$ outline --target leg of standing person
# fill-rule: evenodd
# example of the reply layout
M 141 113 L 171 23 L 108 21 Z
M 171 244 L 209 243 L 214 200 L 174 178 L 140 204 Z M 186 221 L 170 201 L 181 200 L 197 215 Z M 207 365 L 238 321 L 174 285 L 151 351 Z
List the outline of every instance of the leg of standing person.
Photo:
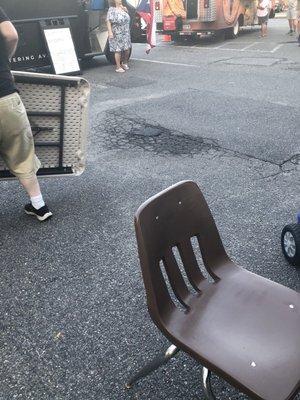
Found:
M 38 180 L 36 175 L 32 176 L 34 177 L 26 178 L 19 178 L 19 180 L 21 184 L 31 199 L 34 198 L 40 197 L 42 198 L 41 192 Z M 42 200 L 43 204 L 40 206 L 42 206 L 45 204 Z
M 292 19 L 290 19 L 290 33 L 293 34 L 294 32 L 294 20 Z
M 261 37 L 265 37 L 266 28 L 266 24 L 267 23 L 263 22 L 261 24 L 261 34 L 260 35 Z
M 288 7 L 286 14 L 286 16 L 288 20 L 289 27 L 289 31 L 288 34 L 292 34 L 293 30 L 293 24 L 291 12 L 290 7 Z
M 258 36 L 262 37 L 263 35 L 263 22 L 260 22 L 260 35 Z
M 116 72 L 124 72 L 124 71 L 121 65 L 121 52 L 115 52 L 116 69 Z
M 50 218 L 52 215 L 44 201 L 40 188 L 38 180 L 36 175 L 29 178 L 19 178 L 20 182 L 26 191 L 30 198 L 30 203 L 26 205 L 24 209 L 26 214 L 33 215 L 37 217 L 39 221 L 44 221 Z
M 297 31 L 297 19 L 294 19 L 293 22 L 293 30 L 295 34 Z
M 126 50 L 125 49 L 123 57 L 122 68 L 125 68 L 123 69 L 127 70 L 129 69 L 128 65 L 128 61 L 130 56 L 130 48 Z

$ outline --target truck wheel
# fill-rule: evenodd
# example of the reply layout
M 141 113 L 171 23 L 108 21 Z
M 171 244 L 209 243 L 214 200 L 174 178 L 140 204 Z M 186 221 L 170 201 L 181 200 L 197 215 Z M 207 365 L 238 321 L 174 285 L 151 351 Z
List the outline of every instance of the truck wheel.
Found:
M 109 50 L 109 46 L 107 44 L 107 48 L 105 54 L 106 58 L 108 62 L 114 65 L 116 64 L 115 59 L 114 52 L 112 52 Z M 131 47 L 130 49 L 129 58 L 131 57 L 132 49 Z
M 234 39 L 238 37 L 240 30 L 240 25 L 239 20 L 238 18 L 234 26 L 230 28 L 226 29 L 225 34 L 225 38 L 228 39 Z
M 293 224 L 287 225 L 283 228 L 281 236 L 281 245 L 283 254 L 290 264 L 300 266 L 300 224 Z

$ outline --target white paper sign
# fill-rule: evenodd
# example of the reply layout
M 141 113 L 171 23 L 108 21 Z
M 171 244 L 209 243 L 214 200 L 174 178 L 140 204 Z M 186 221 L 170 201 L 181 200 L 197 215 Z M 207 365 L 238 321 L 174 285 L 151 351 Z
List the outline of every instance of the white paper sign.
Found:
M 69 73 L 76 72 L 80 71 L 80 69 L 71 34 L 69 26 L 64 28 L 44 29 L 44 32 L 47 43 L 54 68 L 56 74 L 64 74 Z

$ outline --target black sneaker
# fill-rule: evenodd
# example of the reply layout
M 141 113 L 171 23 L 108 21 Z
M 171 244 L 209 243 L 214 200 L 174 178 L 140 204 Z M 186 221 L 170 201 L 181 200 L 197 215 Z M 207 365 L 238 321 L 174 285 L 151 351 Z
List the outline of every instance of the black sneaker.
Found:
M 52 215 L 51 210 L 50 212 L 46 204 L 42 207 L 39 209 L 35 209 L 30 202 L 29 204 L 25 205 L 24 210 L 27 215 L 34 215 L 40 221 L 44 221 L 50 218 Z

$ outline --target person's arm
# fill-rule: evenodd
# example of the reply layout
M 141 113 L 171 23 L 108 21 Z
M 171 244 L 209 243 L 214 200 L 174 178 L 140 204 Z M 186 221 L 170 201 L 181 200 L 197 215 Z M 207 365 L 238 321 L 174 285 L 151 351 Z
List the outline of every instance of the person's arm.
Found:
M 4 40 L 5 45 L 7 50 L 8 58 L 11 59 L 15 53 L 17 47 L 18 41 L 18 34 L 15 28 L 11 22 L 9 21 L 4 21 L 0 23 L 0 34 Z
M 113 14 L 112 8 L 111 6 L 108 10 L 106 20 L 108 32 L 108 36 L 111 40 L 114 36 L 112 30 L 112 22 L 111 22 Z
M 105 21 L 107 22 L 108 35 L 110 39 L 111 37 L 111 40 L 114 36 L 113 35 L 111 23 L 109 20 Z

